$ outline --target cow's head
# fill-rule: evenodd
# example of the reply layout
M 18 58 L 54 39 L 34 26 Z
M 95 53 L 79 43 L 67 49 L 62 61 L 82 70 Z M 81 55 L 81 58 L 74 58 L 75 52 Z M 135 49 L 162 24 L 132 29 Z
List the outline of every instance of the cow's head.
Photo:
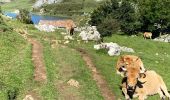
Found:
M 140 70 L 140 67 L 135 67 L 139 65 L 135 63 L 138 61 L 134 62 L 128 65 L 127 70 L 126 69 L 125 75 L 127 78 L 127 89 L 130 90 L 134 90 L 137 85 L 138 85 L 140 89 L 142 87 L 141 84 L 144 84 L 139 81 L 137 80 L 142 77 L 144 78 L 145 77 L 145 73 L 144 75 L 143 71 Z
M 134 90 L 137 83 L 138 77 L 139 79 L 140 70 L 138 68 L 132 67 L 128 67 L 126 72 L 127 82 L 127 89 L 130 90 Z
M 126 71 L 129 66 L 130 65 L 134 62 L 138 60 L 139 59 L 141 59 L 136 56 L 130 55 L 124 55 L 120 57 L 117 62 L 116 69 L 118 74 L 123 73 Z M 139 64 L 135 67 L 139 67 L 140 65 Z

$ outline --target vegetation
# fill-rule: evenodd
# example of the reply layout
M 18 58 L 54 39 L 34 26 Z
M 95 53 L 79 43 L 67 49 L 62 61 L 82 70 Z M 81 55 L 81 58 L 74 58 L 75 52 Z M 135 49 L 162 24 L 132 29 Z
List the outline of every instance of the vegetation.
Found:
M 96 67 L 103 76 L 112 90 L 116 97 L 116 100 L 124 98 L 119 87 L 121 83 L 121 77 L 116 74 L 115 67 L 118 56 L 109 57 L 106 50 L 94 50 L 93 45 L 96 43 L 92 42 L 84 43 L 85 42 L 78 43 L 76 40 L 77 36 L 74 36 L 75 40 L 71 41 L 66 46 L 62 44 L 56 44 L 53 49 L 51 45 L 53 40 L 62 40 L 63 36 L 59 34 L 63 30 L 58 30 L 55 32 L 49 33 L 37 31 L 32 24 L 26 24 L 30 18 L 28 11 L 22 10 L 20 14 L 21 22 L 14 20 L 7 20 L 0 16 L 0 69 L 1 67 L 0 74 L 0 98 L 3 100 L 7 100 L 11 98 L 14 98 L 18 100 L 22 100 L 28 93 L 33 93 L 44 100 L 57 100 L 55 99 L 63 100 L 67 99 L 71 96 L 78 100 L 104 100 L 95 82 L 92 78 L 92 75 L 79 53 L 72 49 L 83 48 L 88 52 Z M 165 0 L 123 0 L 120 5 L 117 0 L 110 0 L 93 11 L 90 23 L 92 25 L 96 25 L 102 36 L 111 36 L 104 38 L 105 42 L 113 42 L 117 43 L 121 46 L 129 47 L 134 49 L 136 53 L 121 53 L 121 55 L 126 54 L 131 54 L 139 56 L 142 60 L 147 70 L 154 70 L 163 77 L 163 78 L 169 90 L 170 88 L 170 80 L 169 76 L 170 64 L 169 60 L 170 60 L 169 44 L 161 42 L 157 42 L 150 40 L 144 40 L 142 36 L 132 37 L 128 35 L 117 33 L 120 29 L 127 34 L 132 34 L 141 31 L 163 31 L 170 28 L 169 24 L 169 1 Z M 47 72 L 47 83 L 41 83 L 34 81 L 33 73 L 34 71 L 34 66 L 32 62 L 32 45 L 20 35 L 12 30 L 11 28 L 28 29 L 28 36 L 37 39 L 43 46 L 44 60 Z M 63 0 L 65 2 L 55 7 L 56 4 L 52 5 L 44 5 L 46 11 L 51 11 L 48 9 L 54 9 L 49 13 L 56 14 L 62 12 L 54 12 L 61 7 L 68 6 L 62 10 L 69 13 L 76 12 L 76 8 L 73 5 L 79 8 L 78 12 L 91 12 L 96 7 L 101 4 L 94 4 L 97 6 L 92 6 L 91 0 Z M 23 4 L 28 3 L 23 0 L 16 0 L 8 5 L 3 5 L 2 8 L 10 9 L 10 7 L 15 8 L 18 4 L 22 4 L 27 8 L 29 4 L 25 5 Z M 71 87 L 67 83 L 69 79 L 76 79 L 80 84 L 80 88 Z M 159 100 L 159 95 L 149 96 L 148 100 Z M 20 5 L 16 8 L 22 8 Z M 66 5 L 72 2 L 71 5 Z
M 32 24 L 33 23 L 31 19 L 31 16 L 28 10 L 24 9 L 20 9 L 19 12 L 19 16 L 18 14 L 17 19 L 23 23 L 28 24 Z
M 48 14 L 53 15 L 57 15 L 59 14 L 69 16 L 77 15 L 81 15 L 85 13 L 89 13 L 95 8 L 102 3 L 100 1 L 99 3 L 93 0 L 64 0 L 64 1 L 58 4 L 48 4 L 41 7 L 42 8 L 46 9 L 45 10 L 45 13 Z
M 19 28 L 23 29 L 28 28 L 29 37 L 33 37 L 40 41 L 43 45 L 44 56 L 44 60 L 46 65 L 47 75 L 47 84 L 43 83 L 35 82 L 33 77 L 34 69 L 32 62 L 31 53 L 32 55 L 31 48 L 32 48 L 31 44 L 24 40 L 22 36 L 12 30 L 11 32 L 7 31 L 0 34 L 0 46 L 1 44 L 0 53 L 0 61 L 1 69 L 0 73 L 2 74 L 0 78 L 1 79 L 0 84 L 1 82 L 1 90 L 0 97 L 2 100 L 6 100 L 10 97 L 14 97 L 18 100 L 22 100 L 25 96 L 30 93 L 34 93 L 34 95 L 39 97 L 45 100 L 53 100 L 58 99 L 63 100 L 71 96 L 79 100 L 93 100 L 91 99 L 98 100 L 104 100 L 100 93 L 95 82 L 92 78 L 91 72 L 88 69 L 80 54 L 76 51 L 66 47 L 65 49 L 62 45 L 59 45 L 55 48 L 51 48 L 51 40 L 60 38 L 59 31 L 52 33 L 41 32 L 35 29 L 33 25 L 29 24 L 23 24 L 16 20 L 12 21 L 8 21 L 6 25 L 9 25 L 15 29 Z M 76 79 L 80 84 L 80 88 L 76 88 L 68 85 L 67 82 L 71 79 Z M 45 40 L 45 38 L 48 39 L 49 40 Z
M 107 33 L 109 35 L 114 32 L 111 32 L 112 29 L 108 28 L 108 29 L 106 28 L 111 26 L 104 27 L 105 26 L 101 26 L 106 24 L 107 23 L 103 20 L 110 18 L 111 21 L 111 19 L 118 20 L 113 24 L 117 26 L 120 25 L 120 27 L 121 31 L 127 34 L 134 34 L 139 32 L 148 31 L 154 32 L 158 31 L 159 32 L 163 32 L 163 30 L 167 30 L 170 26 L 170 12 L 169 14 L 170 10 L 169 9 L 170 5 L 166 5 L 169 4 L 169 1 L 163 0 L 137 0 L 139 1 L 133 0 L 123 0 L 120 2 L 117 0 L 110 0 L 112 1 L 107 1 L 107 2 L 100 6 L 95 10 L 93 12 L 91 16 L 91 19 L 89 23 L 92 25 L 95 25 L 99 27 L 98 29 L 103 27 L 103 29 L 99 29 L 102 30 L 99 32 L 103 34 Z M 107 31 L 109 30 L 110 32 L 111 33 L 106 32 L 106 30 L 104 30 L 104 28 L 108 30 Z M 114 28 L 117 29 L 114 31 L 118 31 L 118 28 Z M 109 20 L 108 23 L 109 25 Z
M 0 5 L 0 15 L 2 12 L 1 6 Z
M 18 9 L 26 9 L 30 11 L 32 10 L 32 6 L 34 2 L 34 0 L 13 0 L 9 3 L 7 3 L 2 5 L 2 9 L 5 11 L 14 11 Z
M 0 14 L 0 32 L 4 32 L 10 30 L 12 30 L 12 28 L 6 24 L 4 18 L 3 19 L 2 14 Z
M 170 64 L 169 59 L 170 61 L 170 54 L 169 50 L 170 48 L 168 43 L 158 42 L 150 40 L 144 40 L 142 36 L 134 37 L 132 37 L 127 35 L 117 34 L 114 34 L 110 37 L 105 37 L 104 40 L 106 42 L 112 42 L 117 43 L 121 46 L 124 46 L 132 48 L 135 50 L 135 53 L 128 53 L 122 52 L 121 55 L 126 54 L 130 54 L 134 55 L 139 56 L 142 60 L 146 69 L 149 70 L 154 70 L 163 77 L 164 81 L 168 88 L 168 90 L 170 89 L 170 85 L 169 72 L 170 68 L 168 67 Z M 67 44 L 71 47 L 74 48 L 82 48 L 86 50 L 91 56 L 93 60 L 93 61 L 96 65 L 97 68 L 107 81 L 114 94 L 116 95 L 116 100 L 120 99 L 123 100 L 124 98 L 121 91 L 119 87 L 120 86 L 122 77 L 121 76 L 116 74 L 115 66 L 119 56 L 115 56 L 111 57 L 108 55 L 106 50 L 94 50 L 93 45 L 95 44 L 94 42 L 84 43 L 80 43 L 80 44 L 75 41 L 74 40 L 71 44 Z M 160 98 L 159 95 L 155 95 L 153 96 L 149 96 L 147 100 L 157 100 Z

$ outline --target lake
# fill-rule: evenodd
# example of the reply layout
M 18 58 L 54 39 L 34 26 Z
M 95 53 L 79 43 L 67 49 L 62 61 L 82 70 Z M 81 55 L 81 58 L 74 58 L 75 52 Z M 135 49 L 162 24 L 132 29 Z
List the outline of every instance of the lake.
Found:
M 65 17 L 54 16 L 40 15 L 35 14 L 31 14 L 31 20 L 32 20 L 34 24 L 38 24 L 40 20 L 58 20 L 69 19 Z M 9 16 L 13 18 L 16 18 L 17 14 L 16 13 L 8 12 L 4 12 L 3 14 L 7 16 Z

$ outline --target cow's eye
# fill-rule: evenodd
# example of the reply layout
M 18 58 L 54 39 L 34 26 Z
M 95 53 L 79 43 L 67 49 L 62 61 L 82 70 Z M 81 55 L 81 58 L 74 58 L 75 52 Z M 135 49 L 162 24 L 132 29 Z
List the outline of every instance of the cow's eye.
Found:
M 125 68 L 125 66 L 122 66 L 122 68 Z

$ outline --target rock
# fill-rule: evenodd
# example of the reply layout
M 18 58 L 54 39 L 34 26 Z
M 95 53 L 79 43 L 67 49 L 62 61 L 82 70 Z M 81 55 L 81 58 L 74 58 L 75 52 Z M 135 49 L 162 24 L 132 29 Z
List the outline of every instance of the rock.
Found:
M 160 54 L 156 53 L 155 55 L 158 56 Z
M 131 48 L 130 48 L 123 46 L 122 47 L 120 46 L 116 43 L 111 42 L 109 43 L 103 43 L 96 45 L 94 45 L 94 49 L 96 50 L 103 49 L 107 49 L 108 51 L 109 56 L 116 56 L 120 55 L 120 53 L 121 51 L 126 52 L 133 52 L 135 51 Z
M 54 32 L 56 28 L 57 27 L 55 27 L 52 25 L 47 25 L 43 24 L 45 25 L 35 25 L 35 29 L 36 28 L 41 31 L 50 32 Z
M 64 0 L 37 0 L 33 6 L 33 8 L 38 8 L 42 6 L 43 4 L 47 4 L 58 3 L 62 2 Z
M 64 36 L 64 40 L 73 40 L 75 39 L 71 36 L 69 35 L 65 35 L 67 36 Z
M 66 35 L 68 33 L 62 32 L 61 33 L 62 35 Z
M 96 26 L 86 26 L 88 27 L 83 27 L 82 30 L 79 35 L 83 41 L 89 41 L 90 40 L 95 41 L 99 41 L 101 39 L 100 34 L 97 30 Z
M 115 56 L 116 54 L 116 56 L 120 55 L 120 51 L 121 53 L 120 49 L 114 48 L 110 48 L 108 52 L 109 56 Z
M 34 100 L 34 98 L 30 95 L 26 95 L 24 99 L 22 100 Z
M 155 41 L 168 42 L 170 42 L 170 35 L 168 34 L 164 35 L 163 35 L 157 38 L 153 39 Z
M 64 44 L 68 44 L 70 42 L 68 40 L 64 42 Z
M 121 49 L 121 51 L 126 52 L 133 52 L 135 51 L 131 48 L 128 48 L 124 46 L 122 46 Z
M 67 83 L 68 85 L 73 86 L 79 88 L 79 82 L 73 79 L 70 79 Z

